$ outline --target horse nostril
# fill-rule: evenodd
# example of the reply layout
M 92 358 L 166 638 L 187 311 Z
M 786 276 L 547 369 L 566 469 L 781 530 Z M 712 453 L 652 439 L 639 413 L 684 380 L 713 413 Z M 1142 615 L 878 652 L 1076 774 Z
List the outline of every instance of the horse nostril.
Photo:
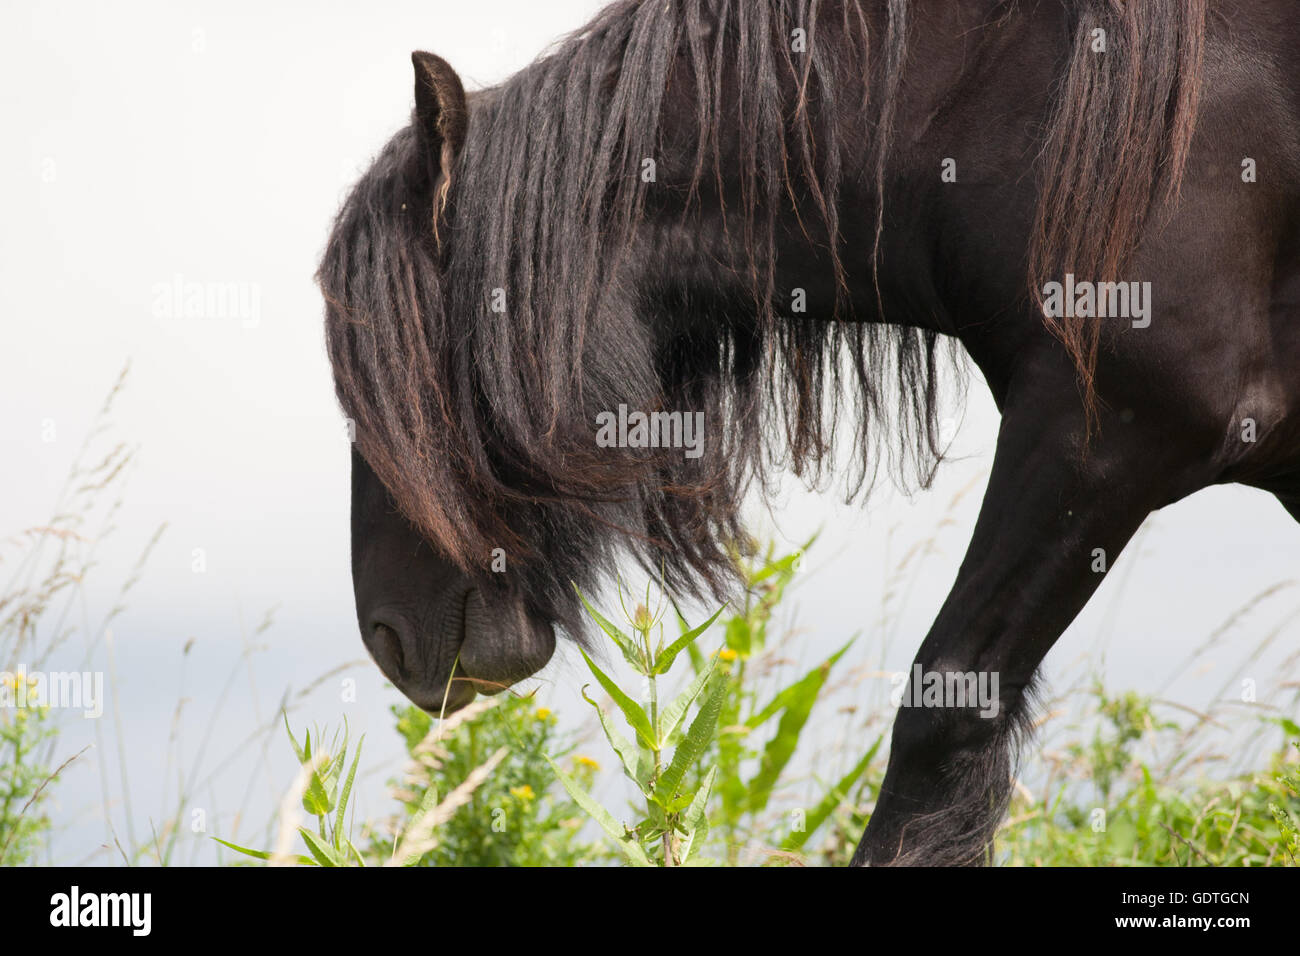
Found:
M 369 645 L 373 657 L 383 673 L 394 680 L 404 679 L 406 675 L 404 658 L 401 641 L 397 633 L 388 625 L 381 623 L 375 623 L 371 630 Z

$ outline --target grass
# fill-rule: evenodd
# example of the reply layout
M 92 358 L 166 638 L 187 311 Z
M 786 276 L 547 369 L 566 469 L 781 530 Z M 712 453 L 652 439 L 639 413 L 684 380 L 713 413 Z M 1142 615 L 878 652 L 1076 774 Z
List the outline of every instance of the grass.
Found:
M 807 781 L 787 773 L 807 743 L 801 738 L 816 709 L 826 710 L 856 686 L 828 680 L 851 642 L 801 676 L 758 691 L 769 658 L 768 630 L 795 572 L 800 551 L 745 559 L 749 598 L 742 607 L 692 628 L 678 615 L 674 637 L 664 635 L 665 605 L 652 612 L 641 603 L 618 625 L 583 600 L 594 620 L 641 680 L 639 693 L 623 687 L 584 652 L 584 661 L 604 694 L 600 702 L 582 693 L 592 708 L 631 803 L 601 802 L 592 793 L 602 766 L 551 735 L 556 716 L 522 695 L 478 703 L 440 724 L 413 706 L 393 709 L 412 762 L 392 793 L 402 809 L 386 826 L 384 841 L 372 837 L 366 862 L 405 865 L 576 865 L 611 861 L 640 866 L 719 865 L 845 865 L 851 857 L 883 777 L 882 732 L 861 751 L 846 746 L 813 762 L 846 769 L 816 784 L 813 798 L 776 799 L 807 788 Z M 1013 866 L 1295 866 L 1300 857 L 1300 742 L 1268 753 L 1264 766 L 1218 779 L 1207 772 L 1207 735 L 1217 728 L 1209 714 L 1188 722 L 1158 715 L 1169 707 L 1133 692 L 1110 696 L 1099 681 L 1080 691 L 1072 720 L 1056 705 L 1043 720 L 1042 759 L 1050 769 L 1037 796 L 1018 780 L 1010 812 L 998 835 L 996 863 Z M 1276 739 L 1300 739 L 1300 728 L 1288 717 L 1260 718 Z M 682 660 L 690 663 L 673 694 L 661 687 Z M 583 837 L 583 817 L 596 824 L 590 837 Z
M 233 767 L 231 754 L 211 755 L 211 739 L 273 618 L 270 613 L 244 640 L 190 762 L 181 762 L 178 700 L 164 781 L 149 781 L 163 806 L 146 833 L 135 833 L 127 745 L 111 705 L 94 725 L 94 746 L 85 752 L 67 745 L 67 715 L 42 706 L 0 706 L 0 865 L 30 864 L 50 859 L 62 776 L 69 766 L 87 764 L 98 771 L 105 835 L 98 855 L 130 865 L 173 865 L 196 860 L 203 844 L 219 850 L 222 861 L 315 866 L 578 865 L 628 863 L 659 865 L 831 865 L 847 863 L 871 812 L 883 773 L 892 711 L 885 699 L 887 649 L 901 640 L 898 621 L 934 548 L 934 535 L 892 561 L 880 618 L 824 659 L 796 668 L 791 596 L 808 543 L 787 554 L 746 549 L 746 598 L 692 627 L 662 598 L 606 615 L 587 605 L 630 683 L 595 658 L 582 655 L 593 682 L 581 693 L 588 722 L 579 733 L 562 731 L 558 715 L 519 691 L 481 701 L 441 723 L 408 704 L 392 707 L 392 738 L 406 755 L 403 766 L 389 766 L 388 811 L 377 817 L 357 819 L 362 743 L 347 730 L 296 729 L 293 715 L 312 691 L 349 665 L 332 668 L 308 689 L 285 697 L 234 750 L 291 751 L 297 770 L 281 780 L 261 758 L 256 767 L 283 796 L 259 801 L 250 780 L 238 809 L 219 815 L 193 839 L 193 803 Z M 1300 684 L 1258 688 L 1243 675 L 1287 630 L 1290 613 L 1279 626 L 1264 630 L 1240 667 L 1227 675 L 1214 710 L 1194 713 L 1160 697 L 1115 691 L 1093 677 L 1048 701 L 997 841 L 996 861 L 1007 866 L 1294 866 L 1300 856 Z M 49 520 L 9 537 L 0 552 L 0 703 L 17 691 L 18 673 L 67 659 L 108 671 L 111 701 L 117 694 L 110 634 L 167 526 L 141 538 L 140 558 L 122 575 L 106 613 L 91 615 L 85 586 L 116 526 L 135 449 L 111 438 L 110 412 L 127 378 L 124 370 L 91 428 Z M 1230 617 L 1184 660 L 1183 671 L 1253 624 L 1255 613 L 1287 595 L 1279 584 Z M 1222 753 L 1226 730 L 1258 727 L 1251 744 Z M 1294 670 L 1300 650 L 1275 669 L 1282 676 Z

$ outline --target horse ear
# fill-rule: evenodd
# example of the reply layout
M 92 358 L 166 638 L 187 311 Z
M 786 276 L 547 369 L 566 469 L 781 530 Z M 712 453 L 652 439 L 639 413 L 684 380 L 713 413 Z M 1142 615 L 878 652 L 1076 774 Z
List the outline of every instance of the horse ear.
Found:
M 411 54 L 415 75 L 415 106 L 414 123 L 423 142 L 434 176 L 449 174 L 451 165 L 464 143 L 468 122 L 468 114 L 463 86 L 457 74 L 445 60 L 431 53 L 416 51 Z

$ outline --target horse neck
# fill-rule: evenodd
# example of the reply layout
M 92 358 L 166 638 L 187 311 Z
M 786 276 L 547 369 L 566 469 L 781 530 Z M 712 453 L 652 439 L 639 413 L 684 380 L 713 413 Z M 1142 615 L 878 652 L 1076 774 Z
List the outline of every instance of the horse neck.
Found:
M 794 173 L 778 192 L 771 250 L 764 246 L 765 215 L 755 205 L 767 198 L 748 180 L 740 102 L 715 103 L 717 128 L 701 128 L 699 110 L 674 106 L 670 89 L 663 115 L 661 139 L 671 147 L 658 163 L 662 190 L 649 190 L 650 238 L 641 245 L 637 268 L 646 273 L 678 275 L 693 287 L 720 290 L 716 299 L 743 313 L 745 294 L 770 265 L 773 307 L 777 314 L 891 323 L 953 335 L 957 328 L 940 299 L 925 225 L 914 220 L 922 202 L 933 202 L 941 180 L 938 162 L 917 170 L 910 151 L 968 76 L 973 52 L 988 40 L 1003 42 L 1021 26 L 992 18 L 1006 6 L 996 0 L 952 0 L 942 6 L 944 29 L 935 29 L 930 7 L 912 2 L 862 5 L 871 30 L 868 56 L 856 60 L 838 22 L 826 17 L 815 42 L 833 48 L 831 76 L 839 91 L 833 108 L 816 92 L 802 99 L 796 76 L 783 76 L 780 109 L 786 117 L 805 111 L 809 138 L 823 151 L 833 142 L 839 167 L 833 184 L 801 176 L 800 160 L 805 144 L 787 127 L 780 163 Z M 702 149 L 719 151 L 698 182 L 693 165 Z M 839 275 L 830 237 L 832 227 L 839 237 Z M 898 22 L 901 38 L 891 30 L 890 15 L 909 18 Z M 819 203 L 822 195 L 834 206 L 829 217 Z M 908 63 L 907 83 L 899 81 Z
M 962 50 L 947 48 L 953 31 L 929 29 L 911 0 L 892 0 L 887 4 L 861 4 L 869 25 L 865 53 L 846 32 L 838 10 L 822 14 L 811 40 L 821 56 L 807 97 L 800 86 L 803 52 L 788 56 L 774 44 L 768 56 L 779 64 L 766 75 L 747 75 L 736 56 L 721 61 L 731 71 L 700 100 L 688 48 L 683 40 L 649 134 L 634 111 L 619 113 L 613 96 L 601 136 L 638 141 L 647 155 L 626 147 L 607 156 L 610 169 L 579 168 L 548 179 L 545 191 L 568 176 L 589 181 L 603 177 L 615 218 L 637 207 L 610 242 L 598 216 L 586 222 L 586 238 L 601 232 L 602 250 L 612 252 L 629 237 L 618 271 L 687 300 L 688 286 L 710 289 L 715 302 L 743 315 L 746 300 L 770 300 L 774 312 L 920 325 L 935 321 L 931 307 L 882 310 L 894 281 L 879 282 L 872 263 L 889 259 L 902 268 L 919 264 L 912 250 L 889 248 L 876 228 L 894 173 L 880 162 L 895 143 L 906 144 L 949 91 L 961 72 Z M 574 157 L 564 152 L 542 155 L 521 135 L 523 130 L 547 127 L 549 136 L 562 137 L 551 115 L 536 112 L 545 101 L 553 111 L 568 108 L 562 97 L 535 95 L 566 81 L 566 70 L 599 70 L 576 45 L 522 72 L 501 87 L 471 96 L 468 151 L 473 163 L 497 166 L 495 183 L 467 170 L 481 196 L 502 195 L 501 186 L 519 181 L 499 174 L 522 161 L 561 168 Z M 943 12 L 976 23 L 995 5 L 988 0 L 958 0 Z M 925 61 L 925 82 L 902 85 L 902 60 Z M 490 251 L 499 264 L 508 260 L 506 244 L 499 233 Z M 905 13 L 913 17 L 904 58 L 899 34 Z M 760 86 L 771 98 L 760 111 L 754 105 Z M 476 257 L 488 236 L 481 236 L 468 247 Z M 564 242 L 584 242 L 574 230 L 565 230 Z M 790 115 L 802 118 L 804 130 L 791 130 Z M 826 90 L 834 88 L 837 100 L 828 108 Z M 463 179 L 453 177 L 452 204 Z M 497 282 L 470 270 L 475 282 Z M 836 259 L 829 236 L 840 236 Z M 524 196 L 517 209 L 541 200 Z M 537 234 L 531 222 L 519 236 Z M 534 276 L 546 264 L 530 262 Z M 635 183 L 641 194 L 633 196 L 626 184 Z M 835 152 L 833 174 L 826 153 Z M 675 276 L 683 288 L 669 289 Z M 609 82 L 623 79 L 615 69 Z

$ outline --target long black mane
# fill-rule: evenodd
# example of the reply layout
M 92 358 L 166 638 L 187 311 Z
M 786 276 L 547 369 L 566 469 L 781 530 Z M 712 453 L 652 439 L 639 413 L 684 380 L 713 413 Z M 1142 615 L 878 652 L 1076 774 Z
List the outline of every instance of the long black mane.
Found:
M 775 0 L 616 4 L 578 34 L 499 87 L 472 94 L 470 127 L 437 224 L 430 222 L 413 129 L 396 136 L 346 203 L 321 268 L 322 284 L 331 303 L 330 344 L 344 406 L 356 421 L 360 448 L 406 515 L 461 568 L 481 571 L 503 547 L 547 610 L 568 607 L 553 582 L 590 582 L 594 571 L 610 568 L 621 543 L 681 592 L 726 588 L 734 550 L 745 539 L 739 510 L 749 483 L 786 466 L 813 480 L 826 475 L 846 394 L 860 469 L 848 481 L 853 494 L 877 471 L 866 445 L 871 422 L 896 401 L 888 432 L 903 450 L 916 435 L 921 475 L 928 478 L 934 462 L 935 336 L 900 327 L 789 313 L 789 294 L 774 287 L 777 239 L 798 207 L 797 228 L 824 239 L 826 268 L 839 288 L 845 281 L 839 217 L 846 113 L 877 127 L 875 169 L 884 169 L 896 80 L 883 81 L 879 98 L 868 96 L 872 23 L 858 6 Z M 690 341 L 662 334 L 671 309 L 716 311 L 717 297 L 678 290 L 645 310 L 606 306 L 629 256 L 645 255 L 636 234 L 651 205 L 673 210 L 680 224 L 700 214 L 705 197 L 724 205 L 727 247 L 708 282 L 726 283 L 727 314 L 692 328 Z M 705 413 L 706 454 L 699 458 L 595 445 L 595 415 L 622 405 L 635 409 Z M 885 21 L 889 49 L 881 74 L 898 77 L 906 3 L 895 0 Z M 795 29 L 806 31 L 808 55 L 791 52 Z M 644 159 L 659 159 L 654 183 L 642 177 Z
M 412 127 L 393 139 L 341 211 L 318 276 L 328 303 L 329 344 L 341 402 L 356 424 L 359 449 L 402 511 L 441 553 L 492 588 L 503 579 L 486 573 L 496 548 L 509 555 L 512 583 L 538 613 L 575 625 L 569 580 L 590 586 L 625 547 L 679 593 L 724 592 L 745 534 L 739 512 L 748 488 L 787 468 L 814 484 L 832 474 L 836 446 L 849 448 L 848 497 L 869 487 L 884 463 L 926 485 L 941 454 L 936 425 L 942 341 L 935 333 L 852 313 L 846 275 L 876 264 L 908 39 L 910 0 L 870 3 L 805 0 L 624 0 L 503 85 L 471 95 L 466 139 L 439 198 Z M 1134 224 L 1113 237 L 1119 248 L 1142 226 L 1156 169 L 1185 153 L 1187 86 L 1159 90 L 1142 100 L 1141 62 L 1071 68 L 1049 139 L 1049 161 L 1088 186 L 1107 186 Z M 704 412 L 705 455 L 597 446 L 595 417 L 619 408 Z M 1072 215 L 1043 217 L 1035 263 L 1047 272 L 1065 252 L 1113 266 L 1112 246 L 1078 224 L 1087 211 L 1067 207 L 1068 180 L 1046 198 Z M 799 234 L 821 251 L 816 265 L 836 293 L 821 313 L 791 314 L 789 289 L 777 288 L 778 245 Z M 1090 130 L 1081 119 L 1099 89 L 1109 110 L 1163 117 L 1170 135 L 1086 143 L 1089 154 L 1112 157 L 1088 165 L 1071 152 Z M 1119 30 L 1186 29 L 1173 0 L 1150 0 L 1119 12 L 1104 0 L 1079 0 L 1079 31 L 1097 18 Z M 869 242 L 846 250 L 843 196 L 850 190 L 875 202 Z M 1083 329 L 1056 329 L 1082 364 L 1096 359 Z M 647 261 L 676 282 L 629 281 Z M 1198 47 L 1174 57 L 1181 76 L 1200 65 Z M 720 244 L 701 240 L 707 221 L 719 225 Z M 1149 183 L 1142 197 L 1131 194 L 1125 176 Z M 1159 34 L 1149 44 L 1153 56 L 1170 47 Z M 643 177 L 646 159 L 657 160 L 654 182 Z

